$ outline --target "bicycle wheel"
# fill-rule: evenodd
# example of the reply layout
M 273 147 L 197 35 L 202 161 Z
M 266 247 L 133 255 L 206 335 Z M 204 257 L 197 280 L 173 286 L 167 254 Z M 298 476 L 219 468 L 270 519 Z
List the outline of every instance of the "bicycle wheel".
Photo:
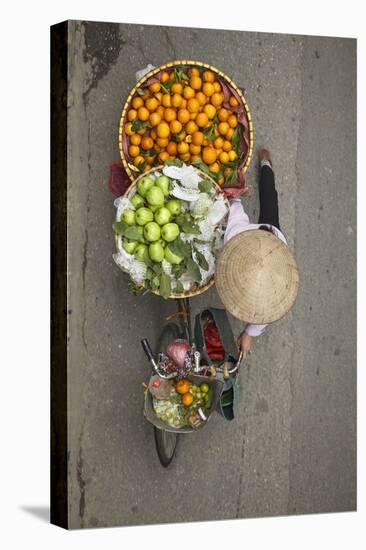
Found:
M 169 466 L 173 459 L 176 451 L 179 436 L 180 435 L 174 432 L 170 432 L 154 427 L 154 436 L 157 453 L 161 464 L 165 467 Z M 158 340 L 155 352 L 156 357 L 159 352 L 165 351 L 169 343 L 180 337 L 180 332 L 179 328 L 175 323 L 171 322 L 165 326 Z

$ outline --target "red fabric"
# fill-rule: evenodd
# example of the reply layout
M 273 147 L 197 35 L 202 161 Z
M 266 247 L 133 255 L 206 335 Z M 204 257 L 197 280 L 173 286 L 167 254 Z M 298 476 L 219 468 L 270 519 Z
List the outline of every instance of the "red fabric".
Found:
M 123 166 L 121 161 L 117 161 L 110 164 L 110 173 L 108 183 L 108 188 L 111 193 L 116 196 L 122 196 L 130 186 L 131 182 Z
M 224 194 L 226 198 L 238 198 L 243 195 L 247 193 L 248 189 L 248 187 L 244 187 L 240 188 L 224 188 L 222 189 Z
M 205 328 L 204 331 L 204 335 L 207 353 L 211 360 L 224 360 L 225 354 L 222 342 L 217 328 L 214 323 L 210 322 Z

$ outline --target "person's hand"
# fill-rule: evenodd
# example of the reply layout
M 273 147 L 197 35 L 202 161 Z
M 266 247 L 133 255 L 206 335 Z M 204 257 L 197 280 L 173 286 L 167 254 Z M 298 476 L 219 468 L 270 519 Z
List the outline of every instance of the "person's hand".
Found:
M 237 340 L 237 342 L 238 346 L 242 352 L 247 354 L 252 352 L 251 351 L 253 341 L 253 337 L 244 332 L 243 331 L 239 336 Z

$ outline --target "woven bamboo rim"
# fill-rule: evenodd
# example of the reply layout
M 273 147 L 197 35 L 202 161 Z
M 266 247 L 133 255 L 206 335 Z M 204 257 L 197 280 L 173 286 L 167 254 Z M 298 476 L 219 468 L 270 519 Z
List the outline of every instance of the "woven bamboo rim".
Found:
M 242 170 L 245 174 L 248 168 L 253 155 L 254 137 L 254 133 L 252 119 L 249 108 L 243 93 L 233 81 L 223 72 L 209 64 L 198 61 L 188 60 L 176 60 L 159 66 L 152 70 L 139 80 L 135 86 L 132 89 L 123 107 L 120 119 L 118 139 L 119 143 L 119 149 L 122 163 L 130 179 L 133 181 L 140 173 L 135 166 L 127 162 L 123 148 L 123 142 L 122 138 L 123 132 L 123 128 L 126 122 L 126 117 L 129 106 L 138 89 L 150 78 L 161 71 L 170 68 L 181 65 L 191 65 L 211 70 L 223 78 L 233 87 L 240 98 L 244 106 L 249 127 L 249 145 L 245 162 Z
M 181 293 L 174 293 L 170 294 L 169 299 L 175 299 L 188 298 L 199 295 L 209 289 L 215 282 L 215 274 L 213 274 L 207 282 L 206 284 L 194 290 L 188 291 Z M 133 181 L 124 194 L 127 198 L 133 189 L 134 190 L 138 183 L 140 179 L 148 175 L 157 171 L 161 171 L 164 167 L 164 165 L 154 167 L 141 175 Z M 196 171 L 211 182 L 219 193 L 222 194 L 223 192 L 220 186 L 207 174 L 199 169 L 195 167 Z M 160 297 L 159 291 L 155 290 L 151 290 L 151 292 Z M 118 237 L 119 236 L 115 235 L 115 241 L 118 248 L 117 241 Z M 228 206 L 228 200 L 225 197 L 225 201 Z
M 285 243 L 271 233 L 259 229 L 246 231 L 235 236 L 224 246 L 217 263 L 215 273 L 216 288 L 225 308 L 236 318 L 249 323 L 264 324 L 273 322 L 281 318 L 290 310 L 297 296 L 299 285 L 299 273 L 295 258 Z

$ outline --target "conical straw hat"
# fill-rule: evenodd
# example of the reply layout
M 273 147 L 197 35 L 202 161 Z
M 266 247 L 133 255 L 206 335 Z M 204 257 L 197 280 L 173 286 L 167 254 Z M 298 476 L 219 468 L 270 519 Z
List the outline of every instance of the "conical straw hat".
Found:
M 296 298 L 299 285 L 299 275 L 296 260 L 285 243 L 271 233 L 263 230 L 247 230 L 232 238 L 223 248 L 216 265 L 215 282 L 218 293 L 226 309 L 236 318 L 249 323 L 260 324 L 266 324 L 277 320 L 284 316 L 291 308 Z

